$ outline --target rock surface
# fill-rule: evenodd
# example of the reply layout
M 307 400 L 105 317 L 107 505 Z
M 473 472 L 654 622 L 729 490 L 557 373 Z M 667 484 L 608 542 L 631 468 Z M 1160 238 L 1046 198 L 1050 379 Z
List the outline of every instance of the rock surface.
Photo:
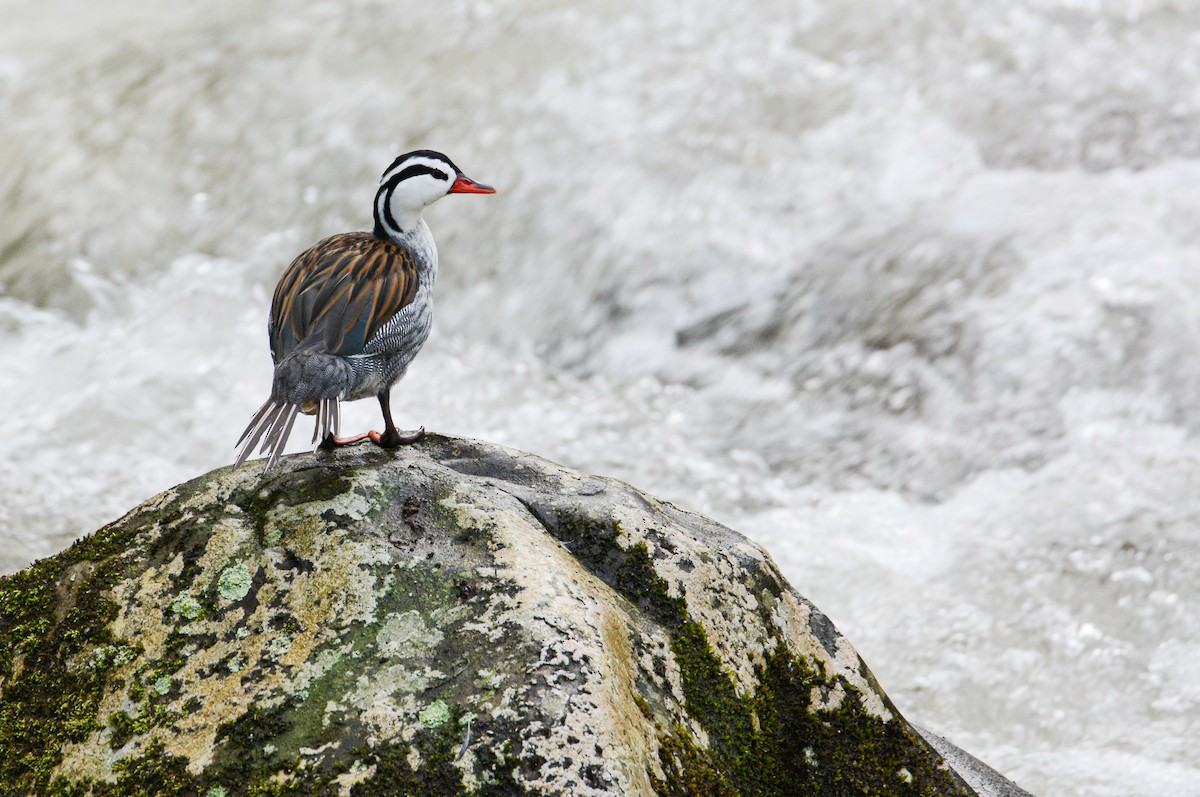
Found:
M 964 781 L 895 709 L 852 647 L 822 614 L 787 585 L 763 550 L 726 528 L 608 479 L 586 476 L 528 455 L 477 442 L 434 436 L 392 454 L 367 445 L 329 454 L 293 456 L 261 481 L 261 464 L 210 473 L 151 500 L 57 556 L 0 581 L 0 789 L 2 794 L 127 795 L 618 795 L 973 794 Z

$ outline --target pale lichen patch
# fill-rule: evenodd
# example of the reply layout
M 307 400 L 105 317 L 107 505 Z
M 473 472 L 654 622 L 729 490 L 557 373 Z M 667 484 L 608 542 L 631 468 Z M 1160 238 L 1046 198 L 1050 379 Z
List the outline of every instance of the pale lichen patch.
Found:
M 427 706 L 420 711 L 418 718 L 423 724 L 430 728 L 437 728 L 449 721 L 450 717 L 450 711 L 448 705 L 443 701 L 437 700 Z
M 184 620 L 194 620 L 199 617 L 202 608 L 200 603 L 188 592 L 181 592 L 171 603 L 169 607 L 172 612 Z
M 272 659 L 277 661 L 284 657 L 291 649 L 293 640 L 289 635 L 281 635 L 273 637 L 268 645 L 268 656 Z
M 255 547 L 253 527 L 240 517 L 225 517 L 214 522 L 203 553 L 198 562 L 205 583 L 210 583 L 217 578 L 219 573 L 236 560 L 239 554 Z
M 372 469 L 360 469 L 348 472 L 349 488 L 338 495 L 324 502 L 325 510 L 337 514 L 350 521 L 362 521 L 379 508 L 379 496 L 381 484 L 380 474 Z
M 376 644 L 379 655 L 385 658 L 410 658 L 427 655 L 442 641 L 444 634 L 436 627 L 425 623 L 420 613 L 414 610 L 410 610 L 388 617 L 382 624 L 376 636 Z
M 823 677 L 832 678 L 838 674 L 837 666 L 822 643 L 810 630 L 812 611 L 807 604 L 801 603 L 790 590 L 785 590 L 779 595 L 771 614 L 772 624 L 793 654 L 819 666 Z
M 292 685 L 297 690 L 308 690 L 314 682 L 327 674 L 353 648 L 352 643 L 342 646 L 327 648 L 314 655 L 307 656 L 303 661 L 296 663 Z
M 217 591 L 221 598 L 227 601 L 236 602 L 245 598 L 251 588 L 253 576 L 250 569 L 244 561 L 240 560 L 221 571 L 217 584 Z
M 846 692 L 840 681 L 834 681 L 832 686 L 815 686 L 810 690 L 809 701 L 811 710 L 833 711 L 840 708 L 846 696 Z
M 885 704 L 883 696 L 869 680 L 863 669 L 860 657 L 848 640 L 843 637 L 838 637 L 837 642 L 835 661 L 839 668 L 839 672 L 850 684 L 856 688 L 859 700 L 865 710 L 885 722 L 890 722 L 894 716 Z
M 355 760 L 350 766 L 349 770 L 334 778 L 333 783 L 337 785 L 339 797 L 351 797 L 351 792 L 355 786 L 368 780 L 376 774 L 376 767 L 366 765 L 360 760 Z

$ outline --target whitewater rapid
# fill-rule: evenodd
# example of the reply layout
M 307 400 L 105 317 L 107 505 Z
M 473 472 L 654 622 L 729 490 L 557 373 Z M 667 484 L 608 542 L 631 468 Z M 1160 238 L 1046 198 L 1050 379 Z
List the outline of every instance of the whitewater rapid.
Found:
M 950 738 L 1039 795 L 1200 795 L 1200 120 L 1200 9 L 1163 1 L 851 2 L 691 2 L 408 2 L 143 4 L 132 1 L 0 0 L 0 564 L 3 573 L 54 552 L 160 490 L 231 461 L 235 439 L 270 387 L 265 318 L 274 281 L 295 254 L 324 235 L 368 227 L 376 177 L 397 153 L 422 146 L 441 150 L 500 195 L 444 200 L 426 214 L 442 253 L 434 335 L 393 396 L 398 424 L 496 441 L 619 479 L 722 520 L 766 546 L 793 584 L 838 623 L 907 717 Z M 345 407 L 343 430 L 379 423 L 373 401 Z M 304 429 L 288 450 L 306 450 Z

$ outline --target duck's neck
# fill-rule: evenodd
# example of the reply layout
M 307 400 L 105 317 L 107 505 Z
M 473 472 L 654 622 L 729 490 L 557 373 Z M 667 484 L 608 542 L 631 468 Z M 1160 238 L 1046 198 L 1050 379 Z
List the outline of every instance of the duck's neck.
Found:
M 435 241 L 425 220 L 418 213 L 413 221 L 398 234 L 376 226 L 375 235 L 391 242 L 412 253 L 422 283 L 427 283 L 431 286 L 437 273 L 438 257 Z
M 414 257 L 418 272 L 422 282 L 431 285 L 437 270 L 437 253 L 435 243 L 429 228 L 421 214 L 422 208 L 410 208 L 391 201 L 391 192 L 383 186 L 377 194 L 374 210 L 374 236 L 389 241 L 410 252 Z

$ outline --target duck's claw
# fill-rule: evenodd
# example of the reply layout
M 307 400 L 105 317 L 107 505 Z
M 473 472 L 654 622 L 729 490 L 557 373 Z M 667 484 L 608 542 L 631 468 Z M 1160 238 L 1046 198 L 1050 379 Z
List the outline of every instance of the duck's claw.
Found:
M 378 445 L 384 448 L 392 448 L 417 442 L 425 436 L 425 431 L 423 426 L 416 430 L 406 431 L 397 430 L 393 428 L 383 434 L 373 431 L 368 433 L 369 438 Z

